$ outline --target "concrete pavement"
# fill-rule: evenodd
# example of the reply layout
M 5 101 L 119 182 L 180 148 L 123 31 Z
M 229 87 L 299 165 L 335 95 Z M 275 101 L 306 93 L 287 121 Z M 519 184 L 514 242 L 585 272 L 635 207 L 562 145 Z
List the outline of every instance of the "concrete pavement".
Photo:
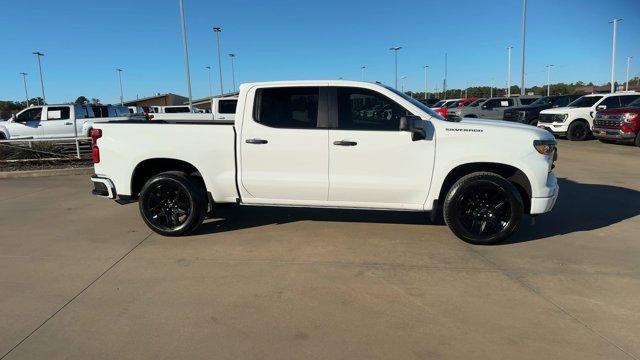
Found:
M 123 206 L 89 195 L 90 184 L 86 175 L 0 180 L 0 356 L 9 359 L 156 358 L 276 359 L 470 359 L 516 358 L 523 359 L 640 359 L 640 203 L 640 158 L 635 147 L 561 141 L 556 173 L 561 180 L 561 196 L 553 213 L 538 217 L 534 227 L 525 221 L 511 243 L 488 247 L 467 245 L 453 236 L 446 227 L 428 225 L 423 214 L 268 208 L 224 209 L 221 219 L 209 220 L 195 236 L 168 239 L 150 232 L 139 217 L 136 204 Z

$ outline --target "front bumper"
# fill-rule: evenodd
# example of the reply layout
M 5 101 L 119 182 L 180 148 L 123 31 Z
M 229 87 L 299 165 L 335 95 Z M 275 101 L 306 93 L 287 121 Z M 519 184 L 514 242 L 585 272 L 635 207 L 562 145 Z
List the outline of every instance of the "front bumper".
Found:
M 96 196 L 103 197 L 111 199 L 116 199 L 117 193 L 114 185 L 112 181 L 108 178 L 98 175 L 91 175 L 91 181 L 93 182 L 94 188 L 91 193 Z
M 629 132 L 624 132 L 620 129 L 602 128 L 595 127 L 592 131 L 595 138 L 602 139 L 610 140 L 627 141 L 633 141 L 637 134 Z
M 561 136 L 566 135 L 568 129 L 568 125 L 565 123 L 544 123 L 538 122 L 537 127 L 544 129 L 554 134 L 555 135 Z
M 554 174 L 551 172 L 549 172 L 546 187 L 550 189 L 551 196 L 547 197 L 533 197 L 531 200 L 531 205 L 530 214 L 533 215 L 540 214 L 548 212 L 552 210 L 557 200 L 559 192 L 559 186 L 556 178 Z

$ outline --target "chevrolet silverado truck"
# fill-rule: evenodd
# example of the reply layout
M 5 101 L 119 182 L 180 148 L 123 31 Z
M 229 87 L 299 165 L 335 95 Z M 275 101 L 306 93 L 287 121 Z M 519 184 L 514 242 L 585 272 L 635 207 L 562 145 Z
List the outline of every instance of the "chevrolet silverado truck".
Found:
M 559 189 L 553 171 L 556 141 L 549 132 L 526 125 L 475 119 L 454 122 L 448 121 L 418 101 L 392 88 L 379 84 L 339 80 L 250 83 L 241 86 L 234 122 L 136 121 L 97 124 L 92 132 L 95 173 L 91 178 L 94 185 L 93 194 L 115 200 L 122 204 L 137 201 L 142 218 L 153 231 L 166 236 L 185 235 L 197 229 L 208 214 L 213 215 L 221 204 L 387 210 L 429 212 L 433 222 L 445 221 L 455 235 L 472 244 L 492 244 L 504 240 L 514 232 L 524 214 L 536 215 L 551 211 L 556 201 Z
M 565 136 L 572 141 L 582 141 L 588 139 L 592 134 L 593 120 L 597 111 L 620 108 L 626 106 L 633 101 L 640 98 L 640 94 L 635 92 L 620 92 L 622 93 L 592 94 L 583 96 L 572 102 L 566 107 L 553 108 L 541 111 L 538 120 L 538 127 L 543 128 L 560 137 Z
M 503 114 L 503 120 L 508 121 L 517 122 L 534 126 L 536 126 L 538 121 L 538 117 L 541 111 L 552 108 L 565 107 L 574 100 L 578 99 L 582 95 L 556 95 L 554 96 L 546 96 L 538 99 L 531 104 L 519 107 L 514 107 L 506 109 Z
M 623 108 L 602 110 L 597 112 L 594 120 L 593 131 L 594 137 L 603 142 L 613 142 L 632 143 L 636 146 L 640 146 L 640 99 L 637 99 Z

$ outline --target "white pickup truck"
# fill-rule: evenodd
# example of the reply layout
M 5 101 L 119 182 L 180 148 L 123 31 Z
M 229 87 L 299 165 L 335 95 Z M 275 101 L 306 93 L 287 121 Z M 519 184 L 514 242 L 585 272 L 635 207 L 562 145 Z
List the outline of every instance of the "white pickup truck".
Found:
M 151 229 L 163 235 L 175 236 L 191 233 L 221 204 L 396 210 L 430 212 L 433 221 L 443 218 L 456 236 L 471 243 L 488 244 L 502 241 L 513 233 L 525 213 L 535 215 L 551 211 L 558 197 L 558 184 L 552 171 L 555 154 L 555 139 L 547 131 L 526 125 L 466 118 L 459 122 L 447 121 L 424 105 L 394 89 L 378 84 L 339 80 L 253 83 L 241 85 L 235 122 L 120 122 L 97 124 L 92 132 L 95 169 L 93 194 L 125 203 L 138 200 L 142 218 Z

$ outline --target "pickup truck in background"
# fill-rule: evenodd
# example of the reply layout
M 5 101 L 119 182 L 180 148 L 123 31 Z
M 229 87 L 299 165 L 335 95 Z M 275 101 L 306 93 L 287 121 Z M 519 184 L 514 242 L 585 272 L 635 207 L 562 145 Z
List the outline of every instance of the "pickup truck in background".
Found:
M 10 119 L 0 124 L 0 139 L 59 138 L 84 137 L 89 135 L 90 130 L 95 122 L 108 121 L 141 120 L 145 117 L 130 114 L 127 107 L 94 105 L 85 104 L 81 105 L 73 104 L 33 106 L 19 112 Z
M 593 136 L 603 142 L 611 142 L 632 143 L 636 146 L 640 147 L 640 99 L 637 99 L 623 108 L 602 110 L 597 112 L 594 121 L 593 130 Z
M 541 111 L 539 117 L 537 126 L 545 129 L 557 136 L 565 136 L 572 141 L 582 141 L 588 139 L 592 134 L 593 122 L 596 112 L 609 109 L 616 109 L 628 106 L 633 101 L 640 98 L 640 93 L 632 92 L 618 92 L 620 93 L 598 94 L 592 94 L 583 96 L 572 102 L 566 107 L 554 108 Z
M 450 119 L 454 120 L 458 120 L 466 117 L 471 118 L 482 118 L 499 120 L 503 118 L 503 112 L 508 108 L 530 104 L 541 97 L 532 95 L 530 96 L 495 97 L 488 99 L 477 106 L 468 106 L 460 108 L 450 112 L 451 114 Z
M 556 202 L 559 187 L 552 171 L 555 154 L 555 139 L 548 132 L 527 125 L 467 118 L 459 122 L 448 121 L 418 101 L 392 88 L 378 84 L 340 80 L 253 83 L 241 85 L 235 121 L 184 122 L 158 121 L 133 121 L 96 124 L 92 132 L 95 169 L 93 194 L 125 203 L 137 201 L 142 218 L 153 231 L 166 236 L 186 235 L 197 229 L 208 214 L 214 214 L 220 204 L 389 210 L 429 212 L 433 221 L 443 218 L 455 235 L 471 243 L 490 244 L 502 241 L 514 233 L 524 214 L 536 215 L 550 211 Z
M 536 126 L 538 121 L 538 117 L 541 111 L 552 108 L 565 107 L 570 103 L 582 96 L 583 95 L 557 95 L 555 96 L 547 96 L 537 99 L 531 104 L 519 107 L 514 107 L 506 109 L 503 114 L 503 120 L 522 123 Z
M 189 106 L 158 107 L 152 107 L 152 111 L 156 108 L 162 112 L 156 113 L 156 112 L 147 114 L 150 120 L 192 121 L 208 121 L 212 120 L 217 121 L 231 121 L 235 119 L 235 115 L 238 98 L 236 97 L 225 97 L 223 98 L 213 98 L 211 110 L 207 112 L 201 109 L 196 109 L 192 112 L 188 112 Z M 168 113 L 166 108 L 170 108 Z M 183 111 L 185 107 L 188 111 Z

